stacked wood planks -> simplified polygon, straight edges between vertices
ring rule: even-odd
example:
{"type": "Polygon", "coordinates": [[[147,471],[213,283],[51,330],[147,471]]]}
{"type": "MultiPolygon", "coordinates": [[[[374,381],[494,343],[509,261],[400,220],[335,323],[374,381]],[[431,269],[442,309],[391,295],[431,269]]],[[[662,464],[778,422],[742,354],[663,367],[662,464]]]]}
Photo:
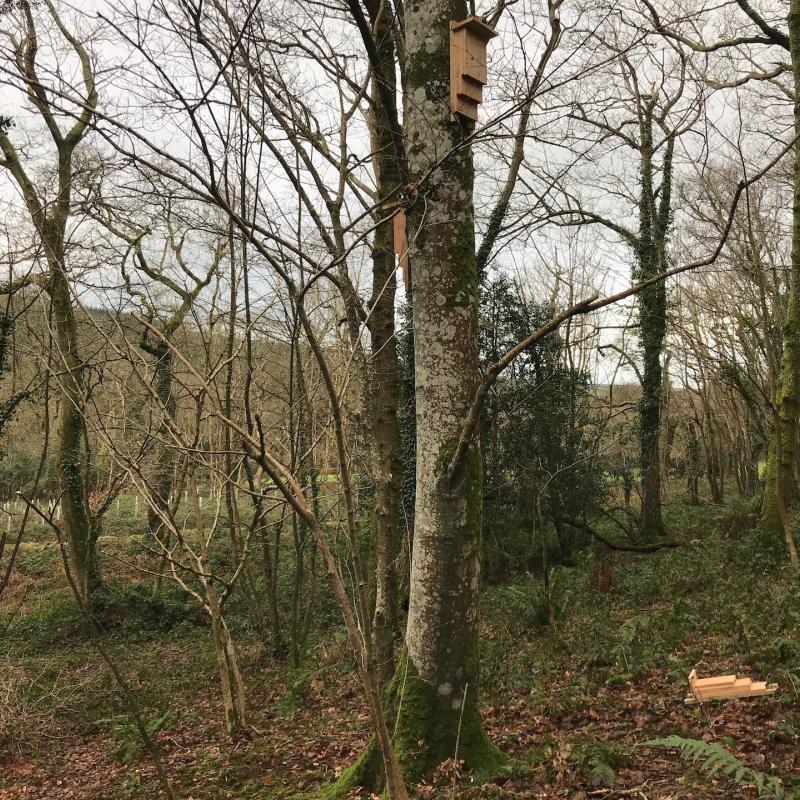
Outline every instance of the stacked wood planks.
{"type": "Polygon", "coordinates": [[[761,696],[770,695],[777,691],[779,685],[754,681],[749,678],[738,678],[735,674],[705,678],[698,678],[696,670],[692,670],[688,678],[691,694],[684,699],[686,703],[699,703],[711,700],[761,696]]]}

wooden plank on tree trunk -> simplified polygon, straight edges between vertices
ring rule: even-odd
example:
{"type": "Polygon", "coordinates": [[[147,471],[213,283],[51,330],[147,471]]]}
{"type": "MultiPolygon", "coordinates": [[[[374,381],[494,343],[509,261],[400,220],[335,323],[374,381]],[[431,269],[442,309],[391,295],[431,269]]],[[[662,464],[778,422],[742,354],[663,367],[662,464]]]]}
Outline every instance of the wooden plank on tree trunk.
{"type": "Polygon", "coordinates": [[[406,227],[406,215],[405,210],[400,209],[395,215],[393,219],[393,245],[394,253],[398,256],[404,284],[407,292],[409,291],[409,268],[408,247],[406,227]]]}

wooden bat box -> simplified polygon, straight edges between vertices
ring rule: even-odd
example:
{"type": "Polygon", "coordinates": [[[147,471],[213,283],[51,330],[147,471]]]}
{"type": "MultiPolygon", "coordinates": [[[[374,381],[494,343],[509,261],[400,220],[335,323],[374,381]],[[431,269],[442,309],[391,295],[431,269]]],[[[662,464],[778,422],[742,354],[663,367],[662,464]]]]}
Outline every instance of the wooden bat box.
{"type": "Polygon", "coordinates": [[[450,23],[450,61],[451,107],[452,113],[475,122],[478,118],[478,107],[483,99],[483,88],[487,83],[487,43],[497,35],[494,30],[476,16],[472,16],[463,21],[450,23]]]}

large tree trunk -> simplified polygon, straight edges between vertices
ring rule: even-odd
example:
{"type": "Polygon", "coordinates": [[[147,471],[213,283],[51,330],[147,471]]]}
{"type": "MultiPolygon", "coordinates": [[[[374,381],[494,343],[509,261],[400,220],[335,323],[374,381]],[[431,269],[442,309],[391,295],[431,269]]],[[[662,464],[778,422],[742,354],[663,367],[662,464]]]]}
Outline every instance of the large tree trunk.
{"type": "MultiPolygon", "coordinates": [[[[781,501],[788,504],[793,498],[793,470],[796,459],[797,420],[800,413],[800,143],[794,147],[793,217],[792,232],[790,290],[783,328],[783,346],[777,388],[776,402],[778,419],[773,427],[766,472],[766,482],[762,513],[762,528],[767,542],[779,546],[784,542],[784,533],[779,506],[781,501]],[[780,436],[780,446],[776,446],[776,436],[780,436]]],[[[795,98],[794,111],[794,136],[800,136],[800,0],[791,0],[788,22],[795,98]]]]}
{"type": "Polygon", "coordinates": [[[417,460],[415,522],[405,656],[399,665],[394,688],[402,697],[394,742],[407,777],[414,780],[444,760],[456,757],[480,773],[490,773],[503,758],[486,736],[479,711],[478,596],[480,557],[482,459],[478,442],[472,445],[460,474],[448,481],[447,472],[478,384],[478,289],[474,249],[473,170],[471,147],[461,144],[467,130],[451,118],[449,106],[449,22],[467,17],[466,3],[458,0],[431,0],[406,6],[406,136],[410,183],[420,184],[426,200],[415,205],[410,214],[411,263],[413,270],[413,319],[415,350],[417,460]],[[428,172],[439,159],[444,159],[423,185],[428,172]]]}

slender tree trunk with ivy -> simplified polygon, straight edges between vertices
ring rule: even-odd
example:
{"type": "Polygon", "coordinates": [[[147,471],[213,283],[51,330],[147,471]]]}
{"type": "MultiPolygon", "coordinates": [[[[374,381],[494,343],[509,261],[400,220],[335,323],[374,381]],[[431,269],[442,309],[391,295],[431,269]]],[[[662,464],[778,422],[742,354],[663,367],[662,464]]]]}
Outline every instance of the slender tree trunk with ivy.
{"type": "MultiPolygon", "coordinates": [[[[29,509],[27,509],[22,523],[18,528],[15,538],[10,537],[8,529],[0,532],[0,601],[10,581],[22,542],[29,509]]],[[[12,334],[14,324],[9,302],[6,310],[0,312],[0,381],[8,373],[9,357],[14,358],[11,352],[13,339],[12,334]]],[[[13,392],[0,403],[0,459],[6,455],[2,446],[3,431],[13,417],[16,410],[20,403],[29,396],[28,391],[13,392]]],[[[47,438],[46,433],[44,451],[40,459],[34,486],[38,486],[46,458],[47,438]]],[[[16,387],[12,378],[12,389],[16,387]]]]}
{"type": "Polygon", "coordinates": [[[85,418],[84,366],[79,354],[77,330],[63,251],[63,232],[67,221],[63,227],[53,232],[51,241],[44,246],[52,253],[50,269],[51,287],[50,292],[58,351],[57,362],[63,371],[59,379],[62,395],[58,433],[56,472],[61,493],[62,523],[68,541],[77,583],[85,602],[90,599],[100,584],[96,547],[99,530],[88,503],[87,487],[89,467],[88,454],[85,447],[85,418]]]}
{"type": "MultiPolygon", "coordinates": [[[[762,528],[766,542],[779,547],[784,543],[785,535],[779,504],[793,500],[793,475],[797,454],[798,417],[800,413],[800,143],[794,149],[793,210],[790,281],[788,302],[783,327],[783,345],[777,385],[776,403],[777,419],[772,431],[765,477],[765,489],[762,513],[762,528]],[[780,435],[779,447],[776,441],[780,435]]],[[[788,22],[789,40],[794,86],[794,135],[800,137],[800,0],[791,0],[788,22]]]]}
{"type": "MultiPolygon", "coordinates": [[[[160,418],[157,426],[159,439],[156,446],[151,485],[153,507],[148,507],[148,530],[160,542],[168,543],[164,534],[164,518],[169,518],[173,478],[173,462],[172,451],[166,444],[171,434],[171,425],[174,421],[176,410],[176,403],[172,386],[172,374],[173,360],[172,353],[167,344],[160,344],[143,347],[155,358],[154,364],[153,389],[158,400],[156,411],[160,418]]],[[[156,591],[160,591],[161,573],[156,580],[156,591]]]]}
{"type": "MultiPolygon", "coordinates": [[[[620,133],[620,141],[636,152],[639,164],[638,225],[636,230],[599,214],[577,209],[572,211],[581,223],[601,224],[622,238],[633,251],[634,263],[632,275],[635,282],[645,282],[669,269],[668,246],[671,221],[672,173],[675,139],[682,134],[681,124],[669,126],[667,118],[671,102],[665,108],[658,92],[648,95],[639,92],[635,87],[635,75],[631,74],[627,80],[634,91],[631,110],[638,122],[638,137],[620,133]]],[[[638,409],[637,431],[639,442],[639,482],[641,498],[639,535],[645,542],[664,535],[661,502],[662,469],[660,447],[664,393],[664,370],[662,362],[666,332],[667,295],[665,281],[657,281],[645,287],[636,295],[637,327],[642,366],[634,365],[642,389],[638,409]]],[[[599,127],[605,139],[612,130],[604,119],[593,123],[599,127]]],[[[625,502],[628,506],[629,486],[625,485],[625,502]]]]}
{"type": "MultiPolygon", "coordinates": [[[[639,404],[639,432],[641,483],[641,521],[640,530],[642,539],[651,540],[664,534],[661,506],[661,469],[660,448],[663,375],[661,360],[666,329],[666,286],[662,280],[642,290],[637,297],[638,309],[638,331],[643,359],[641,374],[642,395],[639,404]]],[[[641,117],[640,176],[641,184],[639,233],[636,245],[636,267],[634,278],[639,281],[645,280],[667,269],[666,246],[670,219],[671,177],[673,141],[668,142],[664,157],[662,182],[656,194],[653,178],[653,119],[651,106],[646,106],[641,117]]]]}
{"type": "Polygon", "coordinates": [[[699,478],[701,470],[700,455],[700,447],[694,422],[687,419],[686,424],[687,441],[686,452],[687,491],[689,498],[689,504],[694,507],[700,506],[699,483],[699,478]]]}
{"type": "Polygon", "coordinates": [[[399,382],[399,408],[398,412],[401,461],[401,497],[402,523],[410,533],[414,527],[416,444],[416,410],[414,368],[413,310],[410,297],[402,311],[402,331],[399,336],[398,348],[400,357],[399,382]]]}
{"type": "MultiPolygon", "coordinates": [[[[12,334],[14,322],[10,313],[6,311],[0,311],[0,379],[7,373],[9,360],[12,355],[12,334]]],[[[5,427],[10,421],[20,403],[30,395],[27,391],[13,393],[0,404],[0,439],[5,427]]]]}
{"type": "Polygon", "coordinates": [[[29,100],[48,130],[56,154],[55,171],[55,196],[51,199],[46,198],[32,180],[10,135],[8,124],[0,124],[0,164],[17,184],[40,241],[48,270],[43,284],[50,297],[56,349],[52,359],[61,393],[60,414],[57,431],[56,473],[61,498],[63,531],[68,542],[76,586],[87,605],[100,582],[96,553],[98,523],[89,506],[87,488],[89,457],[86,446],[84,365],[81,359],[66,256],[65,238],[70,215],[74,174],[73,154],[88,130],[98,99],[89,53],[83,45],[65,26],[52,3],[45,1],[46,12],[79,61],[85,95],[72,125],[65,131],[60,128],[56,107],[64,101],[52,102],[49,90],[37,72],[38,36],[31,4],[21,4],[23,28],[15,46],[15,63],[29,100]]]}
{"type": "MultiPolygon", "coordinates": [[[[396,564],[399,544],[400,475],[398,417],[398,363],[395,323],[396,270],[393,243],[393,222],[389,219],[376,228],[372,249],[372,294],[367,324],[371,341],[370,369],[368,377],[375,494],[372,539],[375,551],[375,583],[373,628],[376,660],[384,682],[388,681],[394,671],[394,644],[398,629],[396,564]]],[[[387,109],[386,104],[396,99],[396,52],[392,28],[392,12],[387,0],[367,0],[366,5],[380,63],[378,78],[373,76],[371,132],[378,200],[381,205],[395,192],[401,181],[403,153],[401,144],[394,137],[392,120],[398,117],[396,105],[387,109]],[[381,91],[376,83],[377,79],[383,82],[381,91]]],[[[386,216],[382,206],[377,213],[386,216]]]]}

